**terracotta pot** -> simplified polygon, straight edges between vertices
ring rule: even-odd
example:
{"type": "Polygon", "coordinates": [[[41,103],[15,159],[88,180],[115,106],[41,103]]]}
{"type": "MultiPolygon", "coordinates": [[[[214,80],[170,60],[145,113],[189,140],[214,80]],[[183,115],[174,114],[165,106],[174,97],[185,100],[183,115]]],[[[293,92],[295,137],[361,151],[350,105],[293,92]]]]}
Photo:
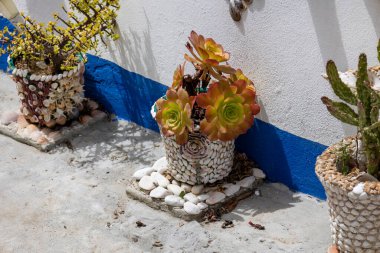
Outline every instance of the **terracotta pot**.
{"type": "Polygon", "coordinates": [[[232,170],[234,155],[234,141],[222,142],[224,141],[211,141],[205,136],[200,133],[197,132],[189,134],[189,141],[186,144],[182,145],[177,144],[174,137],[168,137],[162,136],[164,143],[168,165],[168,172],[178,181],[190,184],[191,185],[213,183],[226,177],[232,170]]]}
{"type": "Polygon", "coordinates": [[[80,62],[73,70],[63,72],[65,73],[54,75],[36,75],[27,70],[16,69],[13,64],[9,64],[12,71],[12,79],[16,82],[18,93],[21,103],[20,111],[30,123],[34,123],[43,126],[52,127],[56,124],[63,125],[69,120],[77,118],[82,107],[82,101],[84,98],[84,91],[83,89],[84,79],[83,75],[85,70],[84,62],[80,62]]]}
{"type": "MultiPolygon", "coordinates": [[[[357,180],[358,171],[354,171],[347,175],[343,175],[337,171],[336,162],[336,151],[340,148],[341,142],[330,147],[319,156],[316,163],[316,173],[325,188],[328,199],[329,210],[331,221],[331,226],[333,243],[336,244],[340,252],[353,252],[357,253],[364,252],[380,252],[380,182],[361,182],[357,180]]],[[[350,144],[352,153],[355,142],[353,137],[344,139],[345,143],[350,144]]]]}

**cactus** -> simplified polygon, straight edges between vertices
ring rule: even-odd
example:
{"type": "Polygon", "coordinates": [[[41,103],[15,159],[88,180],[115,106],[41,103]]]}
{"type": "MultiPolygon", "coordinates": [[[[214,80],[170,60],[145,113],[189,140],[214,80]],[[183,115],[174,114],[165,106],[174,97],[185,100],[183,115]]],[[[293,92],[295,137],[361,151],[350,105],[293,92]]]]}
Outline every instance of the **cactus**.
{"type": "Polygon", "coordinates": [[[333,101],[325,96],[320,99],[326,106],[329,112],[335,117],[345,123],[356,126],[358,130],[357,139],[363,145],[358,145],[358,154],[361,153],[365,155],[365,159],[357,160],[360,170],[366,169],[368,173],[376,177],[379,177],[380,157],[380,126],[379,115],[380,97],[378,93],[372,88],[372,84],[368,76],[367,63],[367,58],[365,54],[360,54],[359,59],[356,86],[356,91],[352,91],[340,78],[335,64],[331,59],[327,64],[326,68],[328,79],[334,92],[343,102],[333,101]],[[356,112],[352,107],[356,106],[356,112]]]}

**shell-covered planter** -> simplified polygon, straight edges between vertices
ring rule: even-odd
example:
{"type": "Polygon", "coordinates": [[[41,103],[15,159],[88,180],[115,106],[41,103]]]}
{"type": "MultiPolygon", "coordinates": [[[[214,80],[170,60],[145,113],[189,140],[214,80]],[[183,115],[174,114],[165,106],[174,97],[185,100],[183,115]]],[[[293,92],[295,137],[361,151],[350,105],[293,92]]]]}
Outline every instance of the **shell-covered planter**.
{"type": "Polygon", "coordinates": [[[189,138],[186,144],[182,145],[177,144],[174,137],[168,137],[162,136],[164,143],[168,165],[168,172],[178,181],[193,185],[211,183],[213,183],[226,177],[231,172],[234,158],[234,140],[226,142],[220,141],[211,141],[205,136],[197,132],[189,133],[189,138]]]}
{"type": "MultiPolygon", "coordinates": [[[[337,171],[336,164],[336,152],[340,146],[339,143],[330,147],[319,156],[316,163],[316,173],[324,187],[328,198],[333,243],[337,245],[340,252],[353,252],[357,253],[364,252],[380,252],[380,182],[361,182],[357,180],[358,172],[352,172],[346,176],[337,171]]],[[[351,147],[354,147],[355,138],[345,138],[345,142],[352,143],[351,147]]]]}
{"type": "Polygon", "coordinates": [[[63,125],[68,121],[77,118],[83,107],[82,102],[84,98],[84,88],[83,90],[84,79],[83,75],[85,70],[85,66],[82,60],[73,70],[68,71],[55,75],[42,75],[32,73],[28,70],[17,69],[9,59],[9,66],[12,72],[12,79],[16,82],[18,94],[21,102],[20,111],[29,122],[44,126],[52,127],[56,124],[63,125]]]}

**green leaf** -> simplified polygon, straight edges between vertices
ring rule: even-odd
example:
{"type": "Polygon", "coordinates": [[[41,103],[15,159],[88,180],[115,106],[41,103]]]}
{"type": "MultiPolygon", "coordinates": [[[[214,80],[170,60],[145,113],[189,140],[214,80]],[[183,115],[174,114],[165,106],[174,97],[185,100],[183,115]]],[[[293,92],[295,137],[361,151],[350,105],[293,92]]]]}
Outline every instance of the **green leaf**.
{"type": "Polygon", "coordinates": [[[350,124],[356,126],[358,126],[359,122],[359,117],[357,113],[350,107],[346,104],[342,102],[336,102],[326,97],[322,97],[321,99],[322,101],[326,106],[329,112],[336,118],[345,123],[350,124]]]}
{"type": "Polygon", "coordinates": [[[346,84],[343,83],[339,76],[339,74],[335,63],[331,60],[327,62],[326,68],[326,72],[328,76],[329,81],[334,92],[339,98],[348,103],[352,105],[356,105],[357,101],[357,99],[355,95],[346,84]]]}
{"type": "Polygon", "coordinates": [[[184,198],[185,194],[186,194],[185,191],[182,191],[179,195],[180,198],[184,198]]]}

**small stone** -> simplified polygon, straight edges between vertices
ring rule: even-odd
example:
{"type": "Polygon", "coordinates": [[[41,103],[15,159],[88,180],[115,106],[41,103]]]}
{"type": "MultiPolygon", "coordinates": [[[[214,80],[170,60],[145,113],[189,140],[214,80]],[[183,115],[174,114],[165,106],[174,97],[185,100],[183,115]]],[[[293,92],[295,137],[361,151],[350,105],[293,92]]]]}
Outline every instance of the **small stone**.
{"type": "Polygon", "coordinates": [[[164,198],[172,193],[169,192],[169,191],[164,188],[160,186],[157,186],[159,187],[153,189],[150,193],[150,197],[155,198],[164,198]]]}
{"type": "Polygon", "coordinates": [[[171,182],[171,184],[176,185],[180,186],[179,185],[179,182],[173,179],[171,182]]]}
{"type": "Polygon", "coordinates": [[[87,125],[92,119],[92,117],[88,115],[84,115],[79,118],[79,122],[84,125],[87,125]]]}
{"type": "Polygon", "coordinates": [[[364,183],[360,183],[358,184],[353,188],[352,192],[357,195],[361,195],[359,194],[363,193],[364,189],[364,183]]]}
{"type": "Polygon", "coordinates": [[[247,177],[242,180],[238,182],[237,181],[237,185],[238,185],[244,188],[248,188],[252,187],[253,184],[255,180],[255,177],[253,176],[249,176],[251,177],[247,177]]]}
{"type": "Polygon", "coordinates": [[[87,105],[90,109],[91,111],[96,110],[100,107],[99,106],[98,103],[92,100],[90,100],[87,102],[87,105]]]}
{"type": "Polygon", "coordinates": [[[202,185],[196,185],[191,188],[191,192],[196,195],[197,195],[201,194],[204,188],[204,186],[202,185]]]}
{"type": "Polygon", "coordinates": [[[17,120],[19,115],[16,112],[12,111],[7,111],[5,112],[1,115],[1,116],[0,120],[1,124],[5,125],[9,125],[10,123],[18,121],[17,120]]]}
{"type": "Polygon", "coordinates": [[[253,176],[258,179],[264,179],[266,176],[264,172],[260,169],[256,168],[254,168],[253,171],[253,176]]]}
{"type": "Polygon", "coordinates": [[[203,194],[196,197],[200,200],[198,201],[201,201],[202,202],[208,199],[210,196],[209,194],[203,194]]]}
{"type": "Polygon", "coordinates": [[[178,196],[182,193],[180,192],[183,192],[183,189],[177,185],[169,184],[167,187],[167,189],[173,193],[173,194],[178,196]]]}
{"type": "Polygon", "coordinates": [[[19,115],[17,119],[17,123],[19,128],[24,128],[28,126],[29,124],[23,115],[19,115]]]}
{"type": "Polygon", "coordinates": [[[149,191],[155,188],[155,186],[153,178],[149,176],[143,176],[139,182],[139,187],[145,190],[149,191]]]}
{"type": "Polygon", "coordinates": [[[135,172],[132,177],[133,178],[137,180],[140,180],[143,176],[148,175],[149,175],[154,171],[153,168],[149,167],[145,167],[147,168],[140,169],[136,171],[135,172]]]}
{"type": "Polygon", "coordinates": [[[173,195],[169,195],[165,197],[165,203],[171,206],[180,207],[182,207],[184,204],[184,200],[178,196],[173,195]]]}
{"type": "Polygon", "coordinates": [[[186,213],[194,215],[201,213],[201,211],[200,207],[199,207],[193,203],[191,202],[185,202],[184,205],[184,209],[186,213]]]}
{"type": "Polygon", "coordinates": [[[210,192],[209,194],[210,196],[206,201],[207,204],[212,205],[218,203],[224,199],[226,195],[224,193],[220,192],[210,192]]]}
{"type": "MultiPolygon", "coordinates": [[[[157,183],[158,185],[165,188],[170,184],[169,180],[159,173],[156,172],[155,174],[152,173],[153,180],[154,179],[157,183]]],[[[153,167],[152,169],[154,170],[153,167]]]]}
{"type": "Polygon", "coordinates": [[[208,205],[205,203],[201,202],[196,205],[202,210],[206,209],[207,207],[208,209],[208,205]]]}
{"type": "Polygon", "coordinates": [[[192,193],[188,193],[184,195],[184,199],[187,201],[189,201],[195,204],[197,204],[199,201],[197,197],[197,196],[192,193]]]}
{"type": "Polygon", "coordinates": [[[167,157],[163,157],[161,158],[155,162],[153,166],[151,167],[156,171],[161,174],[163,174],[167,169],[168,164],[166,158],[167,157]]]}
{"type": "Polygon", "coordinates": [[[107,117],[107,114],[104,112],[99,110],[95,110],[91,112],[91,116],[96,119],[102,119],[107,117]]]}
{"type": "Polygon", "coordinates": [[[189,185],[185,183],[182,183],[181,186],[182,189],[187,193],[191,191],[192,187],[189,185]]]}
{"type": "Polygon", "coordinates": [[[56,118],[56,123],[60,125],[65,125],[67,121],[67,118],[64,116],[60,116],[57,120],[56,118]]]}
{"type": "Polygon", "coordinates": [[[227,196],[231,196],[235,194],[235,193],[239,191],[240,187],[239,185],[235,184],[235,185],[233,184],[224,190],[224,194],[227,196]]]}

